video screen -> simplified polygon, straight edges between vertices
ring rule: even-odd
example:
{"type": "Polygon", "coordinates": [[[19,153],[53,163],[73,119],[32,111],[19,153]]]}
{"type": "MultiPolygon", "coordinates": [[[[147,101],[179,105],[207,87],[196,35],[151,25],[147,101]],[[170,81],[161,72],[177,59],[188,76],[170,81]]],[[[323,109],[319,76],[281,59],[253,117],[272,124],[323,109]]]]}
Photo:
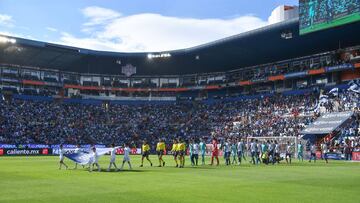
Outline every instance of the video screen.
{"type": "Polygon", "coordinates": [[[300,22],[300,35],[305,34],[338,26],[354,22],[360,20],[360,0],[300,0],[299,2],[300,12],[299,10],[300,22]]]}

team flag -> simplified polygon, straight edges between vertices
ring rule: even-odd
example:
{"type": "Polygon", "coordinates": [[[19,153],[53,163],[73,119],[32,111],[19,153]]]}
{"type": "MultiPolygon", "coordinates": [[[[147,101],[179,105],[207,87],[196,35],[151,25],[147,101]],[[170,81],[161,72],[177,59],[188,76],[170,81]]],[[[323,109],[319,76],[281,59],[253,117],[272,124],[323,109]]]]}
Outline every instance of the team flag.
{"type": "Polygon", "coordinates": [[[353,92],[360,93],[360,88],[358,84],[354,83],[352,83],[350,87],[349,86],[348,90],[353,92]]]}
{"type": "MultiPolygon", "coordinates": [[[[93,155],[92,154],[92,150],[90,149],[91,150],[86,150],[76,153],[65,154],[65,158],[66,157],[71,160],[81,165],[84,165],[92,163],[93,159],[92,161],[93,155]]],[[[111,151],[112,148],[97,148],[96,151],[99,157],[104,155],[110,151],[111,151]]]]}
{"type": "Polygon", "coordinates": [[[330,90],[329,93],[330,94],[334,96],[338,96],[339,92],[339,88],[334,88],[330,90]]]}

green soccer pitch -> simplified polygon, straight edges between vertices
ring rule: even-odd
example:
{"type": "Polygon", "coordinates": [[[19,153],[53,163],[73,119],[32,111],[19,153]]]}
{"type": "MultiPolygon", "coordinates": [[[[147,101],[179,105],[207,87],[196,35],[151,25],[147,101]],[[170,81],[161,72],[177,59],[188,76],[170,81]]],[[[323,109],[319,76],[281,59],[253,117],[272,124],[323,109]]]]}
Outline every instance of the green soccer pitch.
{"type": "MultiPolygon", "coordinates": [[[[153,168],[146,162],[144,168],[139,168],[140,156],[132,156],[133,171],[107,172],[109,156],[105,156],[101,158],[100,164],[103,172],[94,172],[90,173],[84,169],[72,170],[58,170],[58,157],[0,157],[0,202],[9,203],[21,202],[34,203],[78,202],[83,203],[92,202],[96,203],[121,202],[205,202],[209,203],[216,202],[308,202],[329,202],[343,203],[360,201],[360,163],[337,161],[330,161],[329,165],[321,161],[314,163],[293,161],[293,165],[286,165],[283,161],[280,165],[270,166],[260,165],[255,167],[247,162],[241,166],[225,166],[222,158],[220,167],[204,165],[206,166],[193,167],[189,166],[189,160],[186,160],[186,167],[182,169],[174,167],[174,163],[171,156],[166,157],[166,167],[162,168],[154,167],[158,165],[156,155],[149,156],[154,164],[153,168]]],[[[75,164],[69,160],[64,159],[71,169],[75,164]]],[[[118,155],[117,160],[118,166],[122,157],[118,155]]]]}

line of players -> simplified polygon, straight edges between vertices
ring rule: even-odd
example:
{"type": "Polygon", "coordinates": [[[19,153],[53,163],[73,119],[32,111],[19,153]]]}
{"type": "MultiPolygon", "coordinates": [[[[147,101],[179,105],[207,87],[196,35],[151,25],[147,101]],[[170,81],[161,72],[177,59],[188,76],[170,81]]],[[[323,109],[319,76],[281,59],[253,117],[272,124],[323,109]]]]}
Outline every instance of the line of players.
{"type": "MultiPolygon", "coordinates": [[[[115,162],[116,158],[116,152],[119,147],[115,147],[114,143],[111,145],[110,156],[110,163],[108,167],[107,171],[111,171],[110,170],[113,165],[116,170],[116,171],[123,170],[124,164],[128,163],[130,171],[131,169],[132,171],[132,166],[130,160],[131,149],[130,148],[128,144],[124,144],[123,148],[124,150],[124,155],[122,163],[122,167],[118,168],[115,162]]],[[[93,171],[95,166],[96,166],[98,171],[102,171],[98,161],[99,160],[99,156],[97,152],[95,147],[93,147],[88,168],[89,168],[89,172],[93,171]]],[[[66,151],[64,150],[63,145],[59,145],[59,159],[60,157],[59,165],[59,169],[60,171],[63,165],[67,169],[69,168],[68,167],[64,162],[65,155],[66,151]]],[[[74,151],[74,153],[77,153],[81,151],[80,145],[77,145],[77,146],[74,151]]],[[[78,165],[76,162],[75,165],[74,169],[77,169],[78,165]]],[[[86,165],[82,165],[83,169],[86,165]]]]}
{"type": "MultiPolygon", "coordinates": [[[[250,163],[256,165],[261,163],[268,164],[273,164],[280,163],[280,146],[276,140],[268,140],[263,142],[253,139],[247,144],[244,139],[234,138],[225,140],[220,146],[220,148],[223,152],[224,159],[226,165],[236,164],[241,165],[242,161],[246,161],[246,154],[248,151],[251,158],[250,163]]],[[[201,157],[201,164],[205,166],[205,157],[207,149],[206,144],[201,137],[199,140],[191,139],[188,146],[191,163],[192,166],[198,166],[199,156],[201,157]]],[[[186,142],[181,138],[173,140],[172,148],[171,151],[173,155],[176,167],[183,168],[185,165],[185,158],[187,149],[186,142]]],[[[123,169],[125,163],[128,163],[130,170],[132,169],[130,161],[130,154],[131,150],[128,144],[124,144],[124,156],[121,168],[118,168],[115,163],[117,146],[116,148],[114,144],[112,144],[110,152],[110,163],[107,171],[109,171],[113,165],[117,171],[123,169]]],[[[163,155],[166,154],[166,145],[164,140],[160,139],[156,146],[156,150],[158,157],[159,164],[158,167],[164,167],[166,163],[163,159],[163,155]]],[[[212,141],[211,154],[211,163],[208,165],[214,165],[214,161],[216,161],[216,165],[219,166],[219,143],[217,139],[213,137],[212,141]]],[[[142,148],[142,155],[140,167],[143,167],[145,158],[153,167],[153,164],[149,157],[151,148],[147,141],[143,141],[142,148]]],[[[96,166],[99,172],[101,169],[98,160],[98,155],[95,148],[92,148],[92,154],[91,161],[89,165],[89,171],[93,170],[94,166],[96,166]]],[[[287,142],[286,146],[285,155],[286,163],[291,164],[292,156],[294,153],[294,144],[287,142]]],[[[304,144],[298,143],[297,156],[299,161],[303,161],[304,157],[304,144]]],[[[67,170],[68,166],[63,162],[65,151],[62,145],[60,145],[60,161],[59,168],[60,170],[63,164],[67,170]]],[[[310,149],[310,157],[309,162],[313,161],[316,162],[316,146],[312,145],[310,149]]],[[[326,163],[329,163],[326,154],[328,152],[326,145],[322,145],[322,149],[326,163]]],[[[75,150],[75,154],[81,150],[79,144],[75,150]]],[[[74,169],[78,168],[76,164],[74,169]]]]}
{"type": "MultiPolygon", "coordinates": [[[[276,140],[268,140],[265,142],[260,142],[253,138],[250,143],[246,143],[244,139],[234,138],[232,139],[228,139],[220,145],[220,148],[223,152],[224,159],[226,165],[236,164],[240,165],[244,159],[246,162],[246,153],[249,152],[251,158],[250,163],[255,165],[260,163],[271,164],[280,163],[281,159],[281,155],[280,146],[276,140]]],[[[199,141],[191,139],[188,146],[191,163],[192,166],[197,166],[199,161],[199,155],[203,166],[205,164],[206,144],[200,137],[199,141]]],[[[180,168],[184,167],[185,161],[185,157],[187,149],[185,141],[180,138],[173,141],[171,152],[172,152],[176,166],[180,168]]],[[[216,165],[219,165],[219,144],[217,139],[213,138],[212,140],[211,155],[211,163],[208,165],[214,165],[214,161],[216,161],[216,165]]],[[[156,150],[159,160],[159,167],[165,166],[165,161],[161,158],[165,153],[165,145],[164,141],[160,139],[157,145],[156,150]]],[[[286,163],[291,164],[295,149],[294,143],[287,142],[285,152],[285,157],[286,163]]],[[[150,147],[145,140],[142,146],[142,158],[141,167],[143,167],[143,160],[146,158],[152,167],[152,163],[149,157],[150,151],[150,147]]],[[[300,142],[297,146],[297,156],[299,161],[304,161],[304,145],[300,142]]],[[[310,149],[310,157],[309,162],[316,161],[316,146],[312,145],[310,149]]],[[[325,162],[328,162],[326,154],[327,152],[326,146],[323,148],[325,162]]]]}

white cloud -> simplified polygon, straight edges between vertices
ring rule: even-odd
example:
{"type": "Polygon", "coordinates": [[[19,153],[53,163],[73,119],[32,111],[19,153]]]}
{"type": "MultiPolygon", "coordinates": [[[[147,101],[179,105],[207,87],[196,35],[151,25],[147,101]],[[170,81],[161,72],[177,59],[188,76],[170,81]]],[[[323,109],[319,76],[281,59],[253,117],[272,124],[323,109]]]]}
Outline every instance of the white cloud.
{"type": "Polygon", "coordinates": [[[159,14],[147,13],[139,14],[128,16],[123,16],[118,12],[109,9],[98,7],[87,7],[81,11],[87,20],[83,25],[81,30],[85,37],[77,37],[68,33],[63,33],[60,39],[60,43],[68,45],[98,50],[132,52],[147,51],[161,51],[178,49],[191,47],[209,42],[226,37],[268,25],[268,22],[252,15],[241,16],[230,19],[206,19],[184,18],[164,16],[159,14]]]}
{"type": "Polygon", "coordinates": [[[121,14],[113,10],[105,8],[94,6],[89,6],[91,7],[87,7],[82,10],[83,15],[89,20],[85,25],[88,26],[100,25],[112,20],[121,16],[121,14]]]}
{"type": "Polygon", "coordinates": [[[0,14],[0,26],[13,27],[13,22],[14,22],[12,18],[12,16],[4,14],[0,14]]]}
{"type": "Polygon", "coordinates": [[[58,29],[51,27],[46,27],[46,30],[53,32],[57,32],[58,30],[58,29]]]}

